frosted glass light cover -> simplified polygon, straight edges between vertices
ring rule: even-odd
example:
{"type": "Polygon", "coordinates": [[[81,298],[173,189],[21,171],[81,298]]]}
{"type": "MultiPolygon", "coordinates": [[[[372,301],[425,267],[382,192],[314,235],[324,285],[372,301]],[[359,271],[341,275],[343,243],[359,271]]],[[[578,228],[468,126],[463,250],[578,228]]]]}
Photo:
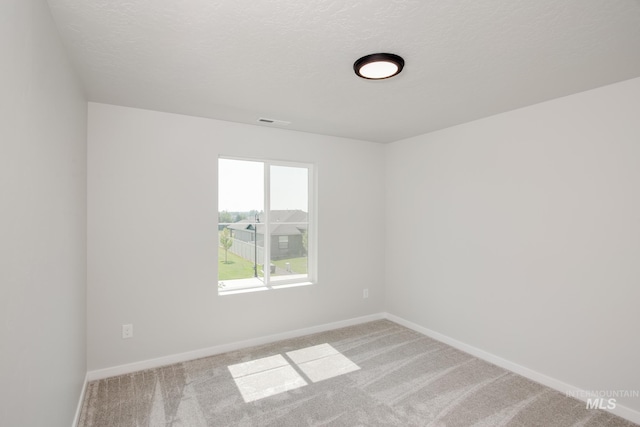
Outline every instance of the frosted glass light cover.
{"type": "Polygon", "coordinates": [[[382,61],[374,62],[367,64],[360,68],[360,74],[367,78],[374,79],[379,79],[386,78],[395,74],[398,70],[398,66],[392,62],[382,61]]]}

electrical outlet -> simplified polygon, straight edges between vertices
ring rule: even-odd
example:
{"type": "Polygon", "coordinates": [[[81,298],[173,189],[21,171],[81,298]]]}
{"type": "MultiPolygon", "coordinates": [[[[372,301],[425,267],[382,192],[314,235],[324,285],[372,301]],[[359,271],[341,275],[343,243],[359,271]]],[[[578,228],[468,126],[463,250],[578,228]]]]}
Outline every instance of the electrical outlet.
{"type": "Polygon", "coordinates": [[[132,338],[133,336],[133,325],[131,324],[126,324],[122,325],[122,338],[125,339],[132,338]]]}
{"type": "Polygon", "coordinates": [[[363,292],[363,299],[365,299],[369,297],[369,291],[368,289],[364,289],[363,292]]]}

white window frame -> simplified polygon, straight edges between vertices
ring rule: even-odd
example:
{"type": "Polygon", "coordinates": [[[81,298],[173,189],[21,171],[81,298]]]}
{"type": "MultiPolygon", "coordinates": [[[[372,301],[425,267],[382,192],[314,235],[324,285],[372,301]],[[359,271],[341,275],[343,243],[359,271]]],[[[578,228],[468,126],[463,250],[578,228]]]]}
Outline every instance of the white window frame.
{"type": "MultiPolygon", "coordinates": [[[[263,246],[264,255],[263,272],[263,280],[256,278],[257,283],[253,286],[238,288],[233,286],[233,280],[224,281],[232,286],[222,288],[218,287],[218,294],[223,295],[284,288],[317,284],[317,252],[318,244],[317,221],[317,173],[315,165],[311,163],[228,156],[220,155],[217,162],[221,159],[255,162],[263,164],[264,180],[264,218],[265,230],[263,246]],[[306,168],[308,172],[307,187],[308,210],[306,223],[297,223],[307,225],[307,275],[303,278],[282,279],[278,278],[275,282],[271,280],[271,241],[272,237],[269,231],[270,221],[269,217],[270,211],[271,190],[270,181],[271,166],[306,168]]],[[[256,222],[250,222],[255,226],[256,222]]],[[[219,176],[217,183],[219,187],[219,176]]]]}

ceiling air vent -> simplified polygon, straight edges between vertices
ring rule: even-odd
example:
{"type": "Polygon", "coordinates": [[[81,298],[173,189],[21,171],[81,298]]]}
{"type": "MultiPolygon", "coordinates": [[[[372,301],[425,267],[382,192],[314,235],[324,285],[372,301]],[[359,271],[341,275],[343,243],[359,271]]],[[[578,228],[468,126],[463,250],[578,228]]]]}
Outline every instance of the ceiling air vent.
{"type": "Polygon", "coordinates": [[[259,123],[277,125],[284,126],[292,124],[290,123],[292,122],[287,121],[271,119],[269,118],[264,118],[262,117],[257,120],[259,123]]]}

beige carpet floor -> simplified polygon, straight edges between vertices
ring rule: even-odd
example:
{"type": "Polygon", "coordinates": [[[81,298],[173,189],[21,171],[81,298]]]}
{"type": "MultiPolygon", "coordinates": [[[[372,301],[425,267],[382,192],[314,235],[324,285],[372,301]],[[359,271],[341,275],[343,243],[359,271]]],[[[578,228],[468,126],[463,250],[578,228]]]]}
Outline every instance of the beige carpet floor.
{"type": "Polygon", "coordinates": [[[96,381],[89,383],[82,409],[79,427],[120,426],[124,427],[287,426],[530,426],[630,427],[636,425],[604,411],[587,409],[584,403],[386,320],[373,322],[241,350],[187,362],[96,381]]]}

